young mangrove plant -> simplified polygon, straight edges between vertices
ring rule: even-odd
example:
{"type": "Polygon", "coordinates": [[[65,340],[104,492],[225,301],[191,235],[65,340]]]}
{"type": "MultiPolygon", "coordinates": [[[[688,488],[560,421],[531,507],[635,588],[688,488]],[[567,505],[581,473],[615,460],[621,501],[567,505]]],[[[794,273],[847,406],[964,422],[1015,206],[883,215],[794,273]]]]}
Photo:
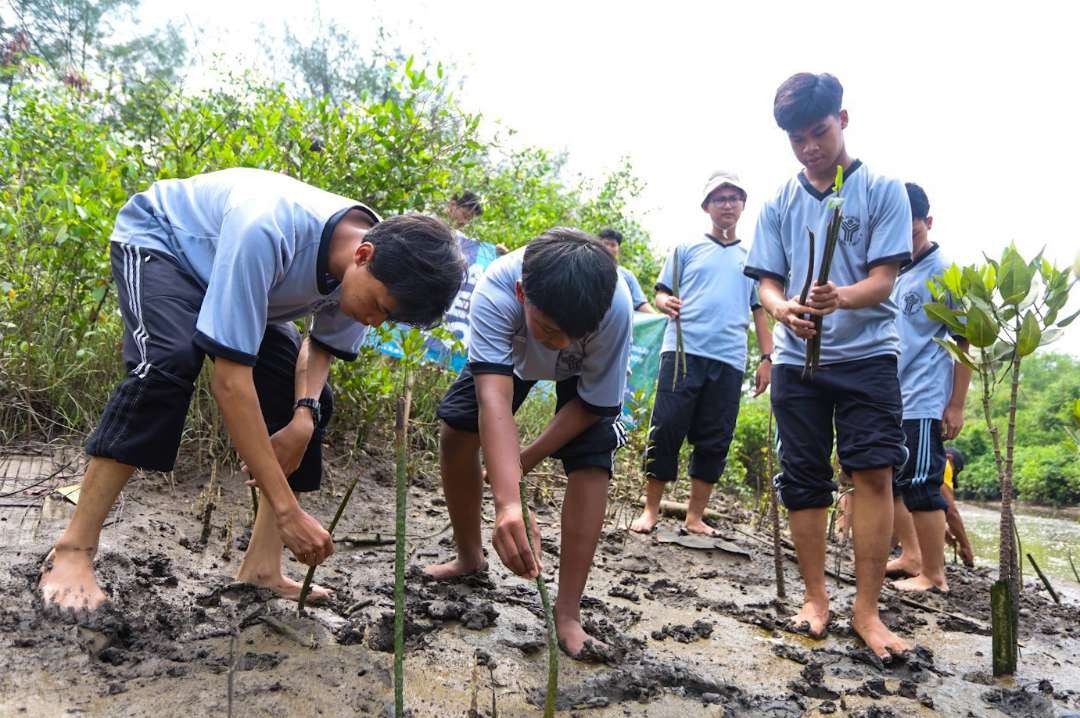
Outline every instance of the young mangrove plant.
{"type": "MultiPolygon", "coordinates": [[[[687,372],[687,366],[681,322],[681,308],[679,314],[675,319],[676,337],[676,345],[672,383],[672,391],[676,388],[679,376],[685,379],[687,372]]],[[[681,271],[679,251],[677,247],[673,253],[672,264],[672,297],[680,298],[681,271]]]]}
{"type": "Polygon", "coordinates": [[[1020,582],[1020,557],[1015,536],[1013,473],[1017,407],[1021,378],[1021,360],[1054,339],[1080,312],[1062,318],[1059,314],[1067,303],[1072,285],[1067,272],[1057,269],[1040,254],[1028,263],[1013,245],[1008,246],[997,260],[987,257],[985,265],[952,266],[930,284],[933,301],[923,306],[928,316],[947,325],[953,338],[936,341],[948,350],[955,360],[969,366],[979,378],[984,419],[992,440],[993,455],[1001,492],[1001,514],[999,534],[999,576],[991,591],[993,638],[993,675],[1013,675],[1017,661],[1017,630],[1020,582]],[[1008,422],[1004,439],[991,413],[991,397],[998,386],[1009,386],[1008,422]],[[975,350],[970,357],[954,337],[963,337],[975,350]]]}
{"type": "Polygon", "coordinates": [[[404,395],[398,398],[396,409],[395,436],[396,452],[395,554],[395,580],[394,665],[395,715],[399,718],[404,716],[404,676],[403,672],[405,613],[405,531],[407,488],[407,460],[408,426],[411,403],[411,385],[406,371],[404,395]]]}
{"type": "MultiPolygon", "coordinates": [[[[547,632],[548,654],[548,678],[545,698],[544,717],[550,718],[554,716],[558,679],[558,641],[549,593],[542,573],[538,573],[536,581],[544,613],[547,632]]],[[[530,515],[527,498],[525,481],[523,477],[519,487],[520,498],[528,543],[531,551],[536,552],[530,527],[530,515]]]]}
{"type": "MultiPolygon", "coordinates": [[[[833,211],[828,226],[822,260],[818,273],[816,284],[820,286],[827,284],[843,218],[841,210],[844,200],[840,195],[843,184],[843,166],[838,166],[833,188],[835,193],[827,200],[827,207],[833,211]]],[[[815,334],[807,340],[802,379],[811,380],[820,361],[821,341],[823,319],[822,315],[812,315],[815,334]]],[[[807,276],[800,299],[801,303],[805,303],[809,292],[815,256],[815,235],[808,227],[810,247],[809,255],[810,259],[807,276]]]]}

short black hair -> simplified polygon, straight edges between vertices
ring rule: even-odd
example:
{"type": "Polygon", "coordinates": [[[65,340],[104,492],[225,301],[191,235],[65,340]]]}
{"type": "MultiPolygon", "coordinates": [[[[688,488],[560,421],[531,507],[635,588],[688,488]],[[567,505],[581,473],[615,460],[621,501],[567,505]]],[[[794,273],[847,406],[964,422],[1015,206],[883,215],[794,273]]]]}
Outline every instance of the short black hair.
{"type": "Polygon", "coordinates": [[[965,458],[959,448],[952,446],[946,446],[945,451],[946,455],[952,459],[954,477],[962,471],[966,464],[965,458]]]}
{"type": "Polygon", "coordinates": [[[464,281],[467,265],[453,231],[443,222],[435,218],[418,214],[407,214],[383,220],[366,233],[365,240],[375,246],[375,251],[369,268],[373,277],[385,285],[398,306],[388,319],[396,322],[427,328],[437,325],[450,306],[464,281]]]}
{"type": "Polygon", "coordinates": [[[912,218],[925,220],[929,217],[930,205],[926,192],[917,184],[908,181],[905,185],[911,208],[912,218]]]}
{"type": "Polygon", "coordinates": [[[610,228],[605,228],[598,233],[597,237],[603,240],[605,239],[613,241],[620,245],[623,241],[623,235],[617,230],[610,228]]]}
{"type": "Polygon", "coordinates": [[[483,206],[480,196],[470,190],[466,190],[451,198],[458,206],[471,211],[477,216],[483,215],[483,206]]]}
{"type": "Polygon", "coordinates": [[[843,89],[837,78],[830,74],[797,73],[783,82],[777,90],[774,100],[774,118],[781,129],[790,132],[808,127],[831,115],[838,115],[841,109],[843,96],[843,89]]]}
{"type": "Polygon", "coordinates": [[[580,230],[565,228],[552,228],[528,243],[524,255],[522,269],[522,285],[526,300],[546,315],[570,338],[577,339],[596,330],[612,302],[618,276],[614,259],[596,238],[580,230]]]}

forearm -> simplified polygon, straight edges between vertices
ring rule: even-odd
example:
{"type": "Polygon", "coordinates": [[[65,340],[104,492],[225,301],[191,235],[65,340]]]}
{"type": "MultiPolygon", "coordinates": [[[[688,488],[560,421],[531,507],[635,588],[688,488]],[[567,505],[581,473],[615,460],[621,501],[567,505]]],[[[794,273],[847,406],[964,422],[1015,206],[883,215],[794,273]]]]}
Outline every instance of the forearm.
{"type": "Polygon", "coordinates": [[[646,302],[637,307],[636,311],[643,313],[652,314],[658,314],[657,310],[650,304],[646,302]]]}
{"type": "Polygon", "coordinates": [[[868,277],[852,285],[843,286],[837,288],[840,309],[857,309],[875,306],[880,304],[888,299],[893,289],[898,269],[897,265],[880,265],[871,269],[868,277]]]}
{"type": "Polygon", "coordinates": [[[787,301],[783,286],[777,280],[767,277],[763,277],[760,281],[758,289],[758,294],[760,303],[764,311],[775,318],[779,307],[787,301]]]}
{"type": "Polygon", "coordinates": [[[507,381],[509,392],[482,388],[481,382],[477,383],[479,411],[479,432],[488,476],[497,511],[520,503],[519,486],[522,474],[519,437],[512,411],[512,381],[507,381]]]}
{"type": "Polygon", "coordinates": [[[294,399],[298,400],[304,398],[318,398],[328,379],[331,365],[334,357],[329,353],[312,342],[309,338],[305,338],[302,344],[296,361],[295,376],[294,399]]]}
{"type": "Polygon", "coordinates": [[[753,317],[758,345],[762,355],[768,354],[771,355],[773,351],[773,342],[772,331],[769,325],[767,315],[763,306],[753,310],[753,317]]]}
{"type": "Polygon", "coordinates": [[[542,461],[600,420],[602,417],[587,410],[580,398],[575,398],[561,408],[540,435],[521,452],[522,472],[526,474],[542,461]]]}
{"type": "MultiPolygon", "coordinates": [[[[966,399],[972,375],[972,370],[966,365],[961,362],[954,362],[953,384],[952,391],[949,402],[950,405],[956,407],[962,407],[966,404],[966,399]]],[[[967,341],[958,342],[961,350],[967,353],[969,345],[967,341]]]]}
{"type": "Polygon", "coordinates": [[[220,409],[234,446],[275,513],[281,515],[297,505],[295,499],[276,457],[261,411],[250,368],[236,365],[230,370],[221,365],[225,360],[219,358],[213,381],[213,392],[220,409]]]}

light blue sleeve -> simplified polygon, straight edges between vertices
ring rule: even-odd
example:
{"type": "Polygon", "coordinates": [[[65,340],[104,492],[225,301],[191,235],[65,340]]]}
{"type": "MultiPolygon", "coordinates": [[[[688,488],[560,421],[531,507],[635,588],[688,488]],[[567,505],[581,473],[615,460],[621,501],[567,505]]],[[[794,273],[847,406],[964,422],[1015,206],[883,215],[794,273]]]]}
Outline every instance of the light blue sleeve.
{"type": "Polygon", "coordinates": [[[673,282],[673,264],[674,252],[668,255],[663,265],[660,273],[656,281],[656,285],[666,287],[670,292],[673,282]]]}
{"type": "Polygon", "coordinates": [[[311,338],[336,357],[348,361],[355,360],[367,330],[367,326],[344,314],[337,304],[324,307],[315,313],[310,334],[311,338]]]}
{"type": "Polygon", "coordinates": [[[590,337],[585,350],[578,387],[578,395],[589,411],[602,416],[615,416],[621,411],[622,399],[626,388],[632,333],[633,315],[629,290],[617,283],[610,308],[596,334],[590,337]]]}
{"type": "Polygon", "coordinates": [[[271,208],[260,203],[243,205],[229,210],[223,221],[206,293],[196,323],[195,344],[210,354],[251,366],[256,365],[258,350],[265,330],[269,294],[276,278],[283,275],[286,250],[281,241],[288,234],[279,226],[271,208]]]}
{"type": "Polygon", "coordinates": [[[632,271],[624,267],[619,266],[620,273],[625,280],[630,291],[632,306],[634,310],[648,302],[647,298],[644,293],[638,280],[632,271]]]}
{"type": "Polygon", "coordinates": [[[495,373],[512,375],[514,370],[513,341],[517,317],[520,307],[515,296],[507,292],[498,280],[498,275],[486,274],[481,279],[474,290],[469,311],[469,335],[468,358],[470,370],[474,373],[495,373]]]}
{"type": "Polygon", "coordinates": [[[776,198],[763,206],[756,225],[753,243],[743,272],[759,281],[763,277],[771,277],[786,286],[790,270],[789,260],[785,253],[782,240],[781,213],[776,198]]]}
{"type": "Polygon", "coordinates": [[[876,184],[871,195],[869,211],[870,227],[870,237],[867,252],[867,263],[868,269],[881,264],[902,264],[911,260],[912,248],[912,222],[910,205],[905,187],[899,180],[885,179],[876,184]]]}

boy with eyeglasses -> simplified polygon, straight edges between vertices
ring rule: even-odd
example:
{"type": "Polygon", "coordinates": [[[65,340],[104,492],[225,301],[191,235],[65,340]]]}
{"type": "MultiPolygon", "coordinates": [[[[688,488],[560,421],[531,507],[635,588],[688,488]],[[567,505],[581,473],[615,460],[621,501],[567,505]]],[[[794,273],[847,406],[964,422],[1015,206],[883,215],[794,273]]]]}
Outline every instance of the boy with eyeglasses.
{"type": "Polygon", "coordinates": [[[708,179],[702,192],[701,208],[710,218],[710,231],[679,245],[665,263],[656,285],[656,307],[670,318],[662,347],[661,362],[645,461],[646,503],[642,514],[631,524],[630,531],[648,533],[655,529],[665,486],[677,479],[679,450],[685,438],[693,445],[688,472],[691,482],[691,493],[684,524],[685,532],[713,536],[717,532],[702,520],[713,487],[723,472],[738,413],[747,352],[746,332],[752,314],[762,359],[755,376],[755,397],[768,387],[773,338],[764,312],[758,303],[754,281],[743,274],[747,252],[735,232],[747,195],[737,175],[719,170],[708,179]],[[681,321],[686,364],[685,376],[676,359],[676,318],[681,321]],[[679,272],[678,297],[673,293],[675,269],[679,272]]]}
{"type": "Polygon", "coordinates": [[[830,619],[825,573],[827,512],[836,490],[831,459],[835,424],[837,453],[843,471],[852,477],[856,592],[851,626],[883,662],[912,647],[882,624],[877,608],[892,536],[892,476],[907,460],[897,365],[900,344],[896,328],[897,307],[890,297],[898,271],[911,257],[911,211],[903,183],[877,175],[847,153],[843,134],[849,115],[842,107],[843,88],[830,74],[798,73],[782,83],[774,98],[774,117],[804,169],[784,185],[762,209],[745,273],[759,280],[760,303],[777,321],[771,400],[777,421],[781,470],[774,481],[788,513],[805,589],[804,605],[791,622],[791,629],[823,639],[830,619]],[[812,261],[815,276],[822,260],[837,167],[843,170],[843,219],[828,282],[813,286],[804,305],[799,295],[812,261]],[[802,378],[807,339],[815,334],[813,315],[822,317],[820,364],[811,378],[802,378]],[[816,234],[815,255],[809,253],[808,227],[816,234]]]}

